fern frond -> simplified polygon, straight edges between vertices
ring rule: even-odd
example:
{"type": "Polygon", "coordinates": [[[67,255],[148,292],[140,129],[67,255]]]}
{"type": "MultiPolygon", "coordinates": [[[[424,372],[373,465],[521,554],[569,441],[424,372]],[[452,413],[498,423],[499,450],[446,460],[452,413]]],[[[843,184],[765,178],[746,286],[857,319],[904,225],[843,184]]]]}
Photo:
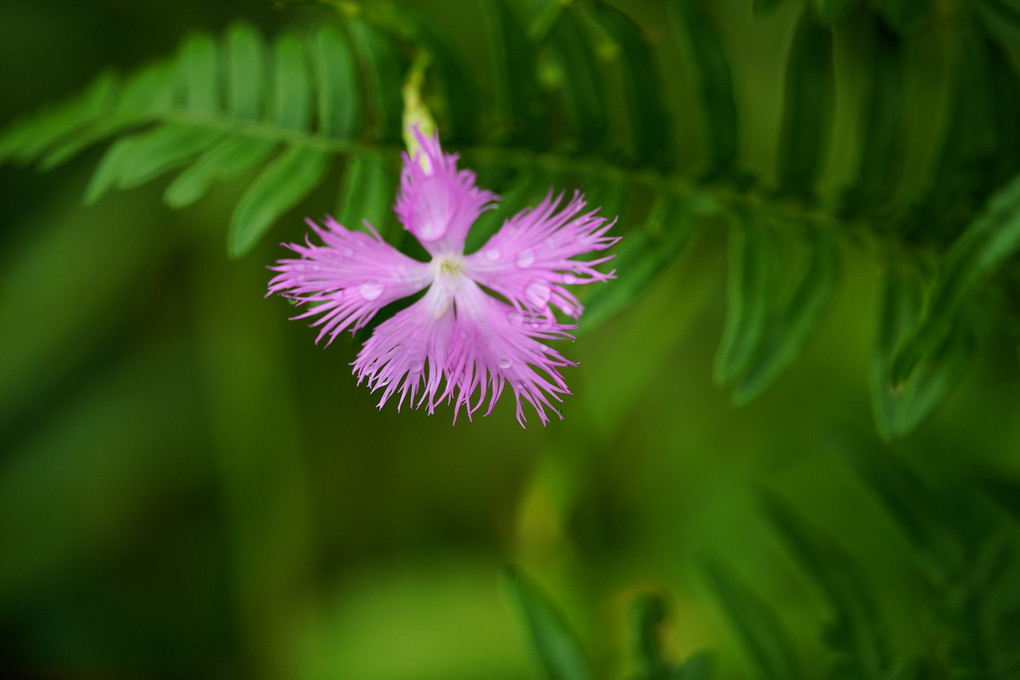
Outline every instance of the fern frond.
{"type": "MultiPolygon", "coordinates": [[[[670,0],[671,27],[695,86],[687,95],[700,109],[708,159],[699,167],[674,141],[679,114],[666,95],[666,75],[678,71],[660,44],[665,40],[609,1],[491,0],[483,3],[491,51],[491,93],[476,84],[458,51],[427,19],[394,2],[348,5],[310,36],[286,31],[268,46],[252,27],[237,24],[220,41],[202,33],[187,39],[176,55],[127,77],[103,76],[78,97],[13,126],[0,137],[0,160],[55,167],[96,144],[113,139],[85,192],[88,201],[178,171],[163,193],[168,206],[182,208],[202,199],[219,180],[256,173],[231,218],[227,250],[236,257],[248,252],[278,219],[324,182],[339,158],[346,161],[339,212],[349,221],[367,217],[383,232],[392,221],[386,198],[394,188],[402,118],[401,88],[410,59],[428,64],[422,94],[448,140],[494,189],[506,194],[503,215],[541,196],[549,185],[582,184],[594,203],[623,216],[617,285],[589,293],[582,331],[590,330],[633,301],[682,252],[696,226],[710,215],[727,219],[733,226],[727,320],[714,369],[717,381],[735,383],[734,401],[745,404],[768,388],[808,344],[837,287],[842,247],[865,242],[889,262],[891,282],[903,267],[920,275],[917,291],[903,303],[890,288],[873,363],[872,388],[880,428],[888,438],[906,435],[947,397],[966,364],[972,338],[947,332],[991,284],[1013,291],[1017,279],[996,274],[1011,268],[1018,245],[1016,186],[1007,182],[1020,172],[1020,81],[1007,46],[1018,44],[1020,20],[1002,0],[948,3],[950,39],[932,44],[945,51],[955,84],[946,101],[947,123],[929,140],[904,135],[910,90],[908,35],[935,30],[931,0],[812,0],[779,12],[796,22],[786,62],[782,116],[775,159],[751,159],[742,138],[749,113],[740,107],[740,70],[706,0],[670,0]],[[850,94],[859,119],[856,164],[848,179],[827,176],[837,95],[850,94]],[[902,157],[922,143],[935,168],[918,181],[904,183],[902,157]],[[860,87],[848,88],[837,76],[834,53],[847,51],[860,87]],[[769,269],[790,272],[788,286],[767,286],[769,269]]],[[[488,213],[479,221],[469,249],[497,229],[501,218],[488,213]]],[[[769,15],[782,4],[776,0],[754,0],[754,15],[769,15]]]]}

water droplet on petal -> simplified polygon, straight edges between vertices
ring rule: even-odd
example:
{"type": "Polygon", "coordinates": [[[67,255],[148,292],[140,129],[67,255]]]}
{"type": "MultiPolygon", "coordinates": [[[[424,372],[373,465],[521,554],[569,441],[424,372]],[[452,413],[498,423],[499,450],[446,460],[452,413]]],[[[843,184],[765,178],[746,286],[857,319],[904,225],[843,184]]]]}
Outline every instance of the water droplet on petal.
{"type": "Polygon", "coordinates": [[[412,363],[409,367],[409,373],[414,374],[422,372],[424,367],[423,363],[418,362],[412,363]]]}
{"type": "Polygon", "coordinates": [[[531,267],[535,260],[535,254],[529,247],[519,252],[516,262],[517,266],[523,268],[531,267]]]}
{"type": "Polygon", "coordinates": [[[573,274],[568,272],[563,275],[562,279],[564,284],[573,284],[577,282],[577,277],[573,274]]]}
{"type": "Polygon", "coordinates": [[[524,319],[523,315],[516,311],[512,311],[507,314],[507,318],[510,323],[515,326],[519,326],[523,324],[524,319]]]}
{"type": "Polygon", "coordinates": [[[359,292],[366,301],[372,301],[379,297],[383,291],[383,287],[381,284],[373,282],[366,282],[359,285],[359,292]]]}
{"type": "Polygon", "coordinates": [[[341,249],[342,254],[346,257],[350,257],[353,255],[353,251],[350,247],[344,246],[341,249]]]}
{"type": "Polygon", "coordinates": [[[496,261],[501,257],[501,253],[499,249],[494,247],[484,250],[484,256],[487,260],[492,261],[496,261]]]}
{"type": "Polygon", "coordinates": [[[513,363],[508,359],[503,359],[499,359],[497,363],[500,368],[505,369],[509,369],[513,363]]]}
{"type": "Polygon", "coordinates": [[[544,280],[538,279],[529,284],[525,290],[525,296],[528,302],[535,307],[542,307],[546,306],[550,298],[551,290],[549,286],[544,280]]]}

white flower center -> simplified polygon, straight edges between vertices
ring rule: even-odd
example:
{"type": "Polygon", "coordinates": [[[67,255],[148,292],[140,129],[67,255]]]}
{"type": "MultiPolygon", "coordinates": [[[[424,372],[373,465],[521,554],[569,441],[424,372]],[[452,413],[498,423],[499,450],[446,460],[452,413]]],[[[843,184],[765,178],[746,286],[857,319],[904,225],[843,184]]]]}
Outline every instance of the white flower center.
{"type": "Polygon", "coordinates": [[[463,274],[464,264],[461,255],[448,254],[435,257],[431,263],[433,274],[433,281],[432,286],[437,294],[433,298],[432,313],[433,319],[439,319],[450,311],[453,304],[455,293],[462,288],[465,278],[463,274]]]}

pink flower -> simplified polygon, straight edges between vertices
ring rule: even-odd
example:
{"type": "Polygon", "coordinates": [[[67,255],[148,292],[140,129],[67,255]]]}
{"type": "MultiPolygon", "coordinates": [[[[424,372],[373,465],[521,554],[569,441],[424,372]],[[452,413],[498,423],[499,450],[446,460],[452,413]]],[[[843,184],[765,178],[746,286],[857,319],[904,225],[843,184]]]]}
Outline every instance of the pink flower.
{"type": "Polygon", "coordinates": [[[360,383],[365,380],[373,391],[382,389],[379,408],[399,392],[398,410],[405,400],[415,408],[426,405],[430,415],[443,400],[454,402],[454,422],[462,406],[470,417],[485,403],[487,416],[508,384],[515,395],[517,421],[525,425],[522,400],[534,407],[544,425],[548,422],[546,407],[563,417],[551,402],[570,392],[558,369],[574,365],[545,341],[570,338],[575,325],[558,322],[554,308],[577,321],[584,309],[566,286],[614,279],[614,272],[603,273],[594,268],[614,257],[610,255],[582,261],[575,257],[610,248],[619,238],[605,235],[614,223],[586,209],[583,196],[577,193],[565,204],[550,192],[538,206],[513,215],[483,247],[471,254],[463,254],[466,235],[481,212],[494,207],[499,196],[476,187],[474,172],[457,169],[457,155],[443,153],[437,137],[429,139],[414,128],[420,150],[413,159],[404,153],[401,185],[395,208],[399,219],[433,257],[429,263],[410,258],[386,243],[366,221],[370,233],[349,230],[327,215],[323,226],[307,221],[323,244],[284,244],[299,257],[277,261],[268,290],[309,306],[298,318],[315,317],[319,340],[330,342],[342,331],[363,328],[384,306],[427,289],[423,297],[377,326],[352,365],[360,383]]]}

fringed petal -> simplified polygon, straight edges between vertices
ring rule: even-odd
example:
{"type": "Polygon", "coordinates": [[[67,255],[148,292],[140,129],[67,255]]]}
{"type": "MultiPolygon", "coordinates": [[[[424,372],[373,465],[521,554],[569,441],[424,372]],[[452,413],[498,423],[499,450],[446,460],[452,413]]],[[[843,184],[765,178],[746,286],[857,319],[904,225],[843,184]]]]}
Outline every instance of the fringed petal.
{"type": "Polygon", "coordinates": [[[418,292],[429,284],[431,277],[429,265],[402,254],[380,238],[370,225],[371,234],[347,229],[328,216],[323,228],[310,219],[308,224],[321,240],[323,245],[315,245],[307,238],[305,244],[283,244],[300,257],[291,259],[282,259],[269,269],[278,272],[269,283],[268,294],[279,294],[309,308],[294,319],[317,317],[311,325],[320,328],[316,343],[327,337],[327,345],[343,330],[349,329],[353,332],[367,324],[375,314],[387,304],[418,292]]]}
{"type": "Polygon", "coordinates": [[[458,155],[443,153],[437,136],[430,138],[413,128],[419,147],[413,158],[403,153],[403,166],[400,189],[395,207],[399,220],[421,243],[428,252],[434,255],[462,253],[468,231],[481,212],[500,197],[476,186],[474,172],[457,169],[458,155]]]}
{"type": "Polygon", "coordinates": [[[583,212],[586,205],[582,194],[575,192],[573,199],[560,209],[564,195],[553,198],[551,192],[537,207],[522,211],[505,222],[501,229],[479,250],[465,258],[466,273],[477,282],[506,297],[514,306],[553,318],[551,308],[555,307],[576,320],[584,310],[574,295],[564,286],[610,280],[615,277],[615,270],[607,273],[600,272],[596,267],[612,259],[612,255],[585,260],[575,258],[580,255],[606,250],[620,238],[606,235],[615,222],[597,215],[597,210],[583,212]]]}

